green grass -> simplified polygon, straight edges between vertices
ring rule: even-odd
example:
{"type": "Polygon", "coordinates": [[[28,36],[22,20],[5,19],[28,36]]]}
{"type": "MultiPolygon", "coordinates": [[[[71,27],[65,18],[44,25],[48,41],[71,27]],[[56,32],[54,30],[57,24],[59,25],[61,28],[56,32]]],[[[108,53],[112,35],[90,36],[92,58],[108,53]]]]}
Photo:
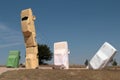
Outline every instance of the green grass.
{"type": "Polygon", "coordinates": [[[32,70],[19,70],[9,71],[4,73],[0,76],[0,80],[120,80],[120,70],[77,70],[79,69],[73,70],[49,70],[45,69],[47,70],[39,69],[34,69],[32,70]]]}

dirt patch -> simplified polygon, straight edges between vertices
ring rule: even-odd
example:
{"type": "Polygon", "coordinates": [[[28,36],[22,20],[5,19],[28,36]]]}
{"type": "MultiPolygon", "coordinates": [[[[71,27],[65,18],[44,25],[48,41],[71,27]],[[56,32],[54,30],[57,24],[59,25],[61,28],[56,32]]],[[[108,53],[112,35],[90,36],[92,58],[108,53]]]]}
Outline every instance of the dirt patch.
{"type": "Polygon", "coordinates": [[[15,70],[25,69],[23,68],[10,68],[4,67],[0,67],[0,75],[5,72],[15,70]]]}
{"type": "Polygon", "coordinates": [[[74,69],[64,70],[60,70],[44,69],[26,69],[28,70],[24,69],[26,70],[17,70],[9,71],[4,73],[0,76],[0,80],[120,80],[120,75],[119,77],[120,71],[120,70],[86,70],[74,69]]]}

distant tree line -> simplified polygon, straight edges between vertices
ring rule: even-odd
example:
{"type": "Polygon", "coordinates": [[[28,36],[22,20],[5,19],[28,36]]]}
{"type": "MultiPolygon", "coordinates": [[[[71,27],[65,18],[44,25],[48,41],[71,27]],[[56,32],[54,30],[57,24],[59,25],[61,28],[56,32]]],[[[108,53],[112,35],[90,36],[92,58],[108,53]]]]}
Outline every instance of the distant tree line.
{"type": "MultiPolygon", "coordinates": [[[[112,59],[110,62],[112,66],[117,66],[118,64],[116,60],[117,59],[112,59]]],[[[86,61],[84,63],[85,66],[88,66],[89,64],[89,62],[87,58],[86,61]]]]}

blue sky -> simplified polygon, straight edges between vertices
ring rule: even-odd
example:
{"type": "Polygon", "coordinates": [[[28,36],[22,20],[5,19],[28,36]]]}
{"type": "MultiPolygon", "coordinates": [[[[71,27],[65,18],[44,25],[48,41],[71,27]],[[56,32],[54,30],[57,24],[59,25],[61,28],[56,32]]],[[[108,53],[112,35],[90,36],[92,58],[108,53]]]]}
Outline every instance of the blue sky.
{"type": "MultiPolygon", "coordinates": [[[[20,16],[21,10],[29,8],[32,8],[33,12],[33,13],[36,17],[35,25],[37,36],[37,42],[41,44],[48,44],[52,51],[53,51],[53,46],[54,42],[63,41],[68,41],[70,52],[70,64],[84,64],[85,60],[87,59],[91,59],[93,55],[94,55],[104,42],[108,42],[114,46],[118,51],[118,52],[115,57],[118,63],[120,63],[120,53],[119,55],[120,47],[120,36],[119,38],[120,30],[120,1],[118,0],[28,0],[1,0],[0,3],[0,56],[0,64],[6,64],[6,61],[8,56],[8,52],[11,50],[20,50],[21,52],[21,62],[24,62],[25,58],[25,49],[23,36],[21,30],[20,16]]],[[[50,63],[54,62],[52,60],[50,63]]]]}

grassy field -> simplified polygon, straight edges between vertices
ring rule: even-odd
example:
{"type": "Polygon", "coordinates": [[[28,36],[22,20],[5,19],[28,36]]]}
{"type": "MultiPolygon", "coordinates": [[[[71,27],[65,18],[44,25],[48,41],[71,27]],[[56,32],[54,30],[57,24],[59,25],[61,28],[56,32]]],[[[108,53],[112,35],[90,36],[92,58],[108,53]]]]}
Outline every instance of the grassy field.
{"type": "Polygon", "coordinates": [[[0,80],[120,80],[120,70],[112,69],[114,70],[109,69],[111,70],[108,69],[102,70],[82,70],[78,69],[62,70],[58,70],[42,69],[37,69],[31,70],[33,69],[29,70],[31,69],[27,70],[18,70],[10,71],[6,72],[1,75],[0,76],[0,80]]]}

